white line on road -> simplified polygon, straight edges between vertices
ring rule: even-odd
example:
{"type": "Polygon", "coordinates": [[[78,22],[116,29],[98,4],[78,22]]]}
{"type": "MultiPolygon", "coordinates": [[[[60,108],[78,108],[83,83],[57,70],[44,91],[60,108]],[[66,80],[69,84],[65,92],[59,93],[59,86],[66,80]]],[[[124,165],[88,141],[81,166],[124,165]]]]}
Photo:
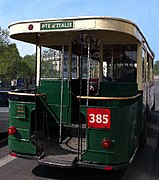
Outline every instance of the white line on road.
{"type": "Polygon", "coordinates": [[[14,157],[12,156],[8,155],[6,156],[1,159],[0,160],[0,167],[1,167],[12,161],[16,159],[18,157],[14,157]]]}

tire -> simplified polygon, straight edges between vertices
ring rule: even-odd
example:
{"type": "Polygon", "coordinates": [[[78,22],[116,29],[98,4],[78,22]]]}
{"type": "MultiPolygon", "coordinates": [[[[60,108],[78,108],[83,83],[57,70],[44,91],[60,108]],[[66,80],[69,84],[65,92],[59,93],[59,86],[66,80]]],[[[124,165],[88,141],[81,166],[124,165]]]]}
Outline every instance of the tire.
{"type": "Polygon", "coordinates": [[[147,137],[147,115],[144,121],[144,126],[141,134],[140,137],[139,147],[142,148],[146,145],[147,137]]]}
{"type": "Polygon", "coordinates": [[[155,111],[155,99],[151,110],[154,111],[155,111]]]}

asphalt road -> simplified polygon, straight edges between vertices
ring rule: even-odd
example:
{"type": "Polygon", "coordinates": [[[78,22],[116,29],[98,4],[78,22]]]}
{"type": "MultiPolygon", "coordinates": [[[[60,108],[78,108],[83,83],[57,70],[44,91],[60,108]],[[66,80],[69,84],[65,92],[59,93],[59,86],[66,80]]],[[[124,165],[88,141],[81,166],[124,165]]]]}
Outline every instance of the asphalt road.
{"type": "Polygon", "coordinates": [[[155,111],[151,112],[151,118],[148,123],[148,136],[146,146],[138,151],[132,163],[128,167],[125,171],[113,172],[109,172],[100,170],[96,170],[81,168],[70,169],[58,168],[49,167],[38,165],[37,160],[35,159],[9,158],[8,154],[9,150],[7,144],[7,139],[4,138],[0,140],[0,180],[38,180],[46,179],[67,180],[103,180],[107,179],[114,180],[112,179],[135,180],[159,180],[159,81],[156,81],[155,84],[156,106],[155,111]]]}

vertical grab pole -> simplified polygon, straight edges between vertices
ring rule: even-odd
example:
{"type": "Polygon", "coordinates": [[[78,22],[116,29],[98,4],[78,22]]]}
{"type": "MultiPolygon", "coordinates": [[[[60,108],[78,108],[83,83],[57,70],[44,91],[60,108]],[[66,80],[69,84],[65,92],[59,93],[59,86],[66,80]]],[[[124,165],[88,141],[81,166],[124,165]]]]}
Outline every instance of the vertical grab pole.
{"type": "MultiPolygon", "coordinates": [[[[80,86],[80,90],[79,94],[81,97],[82,93],[82,71],[83,57],[83,31],[80,36],[81,43],[80,48],[80,52],[81,50],[80,54],[80,58],[78,66],[79,66],[79,74],[80,86]]],[[[78,161],[80,158],[80,146],[81,140],[80,142],[81,134],[81,127],[80,114],[81,100],[79,97],[79,107],[78,122],[79,127],[78,130],[78,161]]]]}
{"type": "MultiPolygon", "coordinates": [[[[90,34],[88,37],[88,47],[87,60],[87,65],[88,65],[87,69],[88,67],[87,72],[88,75],[87,80],[87,96],[89,96],[90,82],[91,73],[91,69],[89,68],[91,68],[91,64],[90,51],[90,45],[91,47],[90,40],[90,34]]],[[[88,106],[88,98],[87,101],[86,105],[88,106]]]]}
{"type": "Polygon", "coordinates": [[[37,68],[36,71],[37,72],[36,75],[37,73],[36,80],[36,87],[40,86],[39,85],[40,79],[41,65],[40,67],[41,61],[41,48],[38,44],[36,48],[36,52],[37,56],[36,54],[37,58],[36,56],[37,61],[36,68],[37,68]]]}
{"type": "Polygon", "coordinates": [[[63,109],[63,90],[64,86],[63,77],[63,70],[64,56],[64,44],[62,47],[61,62],[61,101],[60,105],[61,103],[60,110],[60,120],[59,135],[59,143],[61,143],[62,139],[62,123],[63,109]]]}
{"type": "Polygon", "coordinates": [[[36,73],[35,77],[36,81],[35,90],[35,129],[36,133],[38,129],[37,128],[37,99],[36,92],[37,94],[37,89],[39,86],[40,80],[41,66],[41,46],[39,45],[39,41],[40,35],[38,34],[36,34],[36,73]]]}

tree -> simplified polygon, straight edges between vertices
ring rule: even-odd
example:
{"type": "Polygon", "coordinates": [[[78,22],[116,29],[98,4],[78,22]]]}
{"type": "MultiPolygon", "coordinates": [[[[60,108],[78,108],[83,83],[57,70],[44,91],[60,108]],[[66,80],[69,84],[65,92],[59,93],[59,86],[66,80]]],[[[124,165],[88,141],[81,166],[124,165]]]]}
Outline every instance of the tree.
{"type": "Polygon", "coordinates": [[[9,38],[9,34],[7,30],[2,30],[0,26],[0,76],[1,80],[6,81],[10,81],[11,79],[16,77],[17,75],[18,70],[17,65],[21,58],[19,54],[18,50],[16,46],[16,44],[10,44],[9,38]]]}
{"type": "Polygon", "coordinates": [[[0,46],[0,77],[7,81],[9,81],[13,78],[16,78],[18,74],[19,68],[18,70],[18,65],[20,62],[22,58],[20,56],[18,50],[16,46],[16,44],[4,44],[0,46]]]}
{"type": "Polygon", "coordinates": [[[154,65],[153,71],[155,75],[159,75],[159,61],[156,61],[156,63],[154,65]]]}
{"type": "Polygon", "coordinates": [[[10,81],[11,79],[20,78],[24,78],[28,80],[34,78],[35,74],[35,55],[31,55],[31,56],[28,55],[23,58],[20,55],[15,43],[12,43],[12,45],[9,41],[9,35],[7,30],[2,30],[0,26],[0,80],[5,81],[10,81]]]}
{"type": "Polygon", "coordinates": [[[22,73],[21,76],[22,77],[26,78],[24,79],[33,80],[35,77],[35,72],[36,62],[36,58],[35,54],[31,55],[26,55],[26,56],[22,58],[21,67],[21,69],[20,67],[22,73]]]}
{"type": "Polygon", "coordinates": [[[2,30],[0,26],[0,45],[5,45],[9,44],[10,40],[9,42],[9,35],[8,31],[4,29],[2,30]]]}

